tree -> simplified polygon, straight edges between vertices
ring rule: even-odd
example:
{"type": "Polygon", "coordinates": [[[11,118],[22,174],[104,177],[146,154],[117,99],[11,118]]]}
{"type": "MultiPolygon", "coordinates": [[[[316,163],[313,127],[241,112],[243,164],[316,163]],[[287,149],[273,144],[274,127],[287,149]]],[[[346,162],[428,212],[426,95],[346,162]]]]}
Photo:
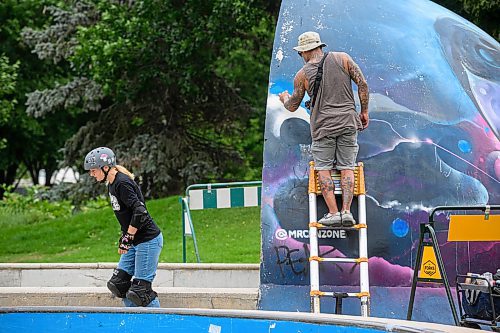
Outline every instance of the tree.
{"type": "MultiPolygon", "coordinates": [[[[14,108],[17,103],[16,99],[12,95],[14,94],[17,77],[17,71],[19,67],[19,61],[14,64],[9,64],[9,59],[5,56],[0,56],[0,83],[1,81],[0,90],[0,124],[7,122],[11,112],[14,108]]],[[[5,138],[4,141],[0,141],[0,150],[5,144],[5,138]]]]}
{"type": "MultiPolygon", "coordinates": [[[[82,96],[99,96],[87,93],[90,86],[103,93],[98,118],[82,127],[65,146],[66,163],[79,166],[85,153],[96,146],[107,145],[118,151],[118,159],[140,176],[144,193],[156,196],[178,192],[185,184],[197,181],[245,176],[242,166],[249,163],[245,158],[247,145],[243,139],[248,129],[255,131],[257,122],[263,119],[263,112],[250,123],[256,113],[244,96],[252,101],[258,95],[265,106],[265,93],[256,94],[256,87],[263,91],[267,88],[268,66],[272,41],[272,18],[250,1],[192,0],[188,1],[136,1],[132,5],[101,1],[92,2],[74,1],[70,8],[51,9],[52,17],[58,22],[43,30],[25,30],[25,37],[41,57],[52,58],[58,53],[70,63],[72,78],[69,82],[85,79],[89,86],[82,87],[79,101],[86,101],[82,96]],[[77,34],[63,34],[63,28],[57,31],[57,25],[67,26],[64,31],[77,31],[77,34]],[[81,21],[77,26],[68,26],[75,21],[74,17],[81,21]],[[233,66],[234,71],[225,71],[223,66],[233,66]],[[49,53],[45,50],[64,50],[49,53]]],[[[46,103],[50,94],[61,95],[54,90],[39,91],[31,95],[28,104],[34,115],[45,116],[63,103],[46,103]]],[[[72,88],[66,92],[71,95],[76,89],[72,88]]]]}
{"type": "MultiPolygon", "coordinates": [[[[24,42],[21,33],[23,26],[42,27],[46,20],[42,14],[45,7],[56,2],[51,0],[27,0],[23,1],[3,0],[0,4],[0,20],[2,24],[0,28],[0,53],[5,55],[2,61],[2,73],[16,74],[15,89],[8,88],[13,84],[4,85],[4,79],[2,74],[2,88],[11,90],[6,97],[10,105],[7,109],[2,108],[2,121],[0,121],[0,140],[3,144],[0,150],[0,184],[10,185],[15,183],[16,177],[28,172],[34,182],[38,183],[38,173],[41,168],[45,168],[47,175],[45,184],[49,185],[52,173],[58,166],[58,162],[62,157],[61,148],[69,137],[74,134],[81,124],[71,111],[65,114],[51,115],[43,119],[35,119],[26,113],[26,94],[38,89],[52,85],[58,81],[63,81],[69,64],[61,64],[55,65],[49,61],[41,61],[31,51],[24,42]],[[9,58],[9,66],[5,67],[5,58],[9,58]]],[[[4,191],[0,190],[0,199],[4,191]]],[[[84,121],[89,118],[84,115],[84,121]]]]}
{"type": "MultiPolygon", "coordinates": [[[[15,91],[15,87],[19,63],[16,63],[10,66],[8,58],[4,56],[0,56],[0,126],[4,124],[8,123],[11,113],[17,102],[12,96],[15,91]]],[[[13,182],[15,175],[15,170],[11,167],[3,160],[0,164],[0,185],[13,182]]],[[[0,140],[0,156],[7,147],[7,138],[1,135],[0,140]]],[[[3,196],[4,188],[0,186],[0,198],[3,196]]]]}

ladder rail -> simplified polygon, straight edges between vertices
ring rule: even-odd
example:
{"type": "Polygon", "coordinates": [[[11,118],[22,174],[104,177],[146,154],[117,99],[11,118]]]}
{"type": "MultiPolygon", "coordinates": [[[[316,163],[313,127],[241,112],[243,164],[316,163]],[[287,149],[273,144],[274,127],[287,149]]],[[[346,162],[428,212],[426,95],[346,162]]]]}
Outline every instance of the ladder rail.
{"type": "MultiPolygon", "coordinates": [[[[360,289],[362,293],[369,293],[369,278],[368,261],[364,262],[360,262],[360,289]]],[[[359,231],[359,256],[364,258],[368,258],[367,239],[367,228],[360,228],[359,231]]],[[[358,195],[358,223],[366,225],[366,199],[365,194],[358,195]]],[[[362,296],[361,299],[361,316],[366,317],[370,316],[370,306],[369,302],[370,300],[368,296],[362,296]]]]}
{"type": "MultiPolygon", "coordinates": [[[[319,256],[319,250],[316,224],[317,222],[317,212],[316,208],[317,206],[315,188],[316,181],[315,178],[314,168],[310,166],[309,183],[309,223],[309,231],[310,253],[312,257],[319,256]]],[[[310,277],[311,293],[319,290],[319,261],[310,261],[310,277]]],[[[315,295],[311,297],[311,311],[314,313],[320,313],[320,295],[315,295]]]]}
{"type": "MultiPolygon", "coordinates": [[[[341,299],[339,300],[339,294],[344,294],[348,297],[356,297],[360,299],[361,305],[361,316],[366,317],[370,316],[370,304],[369,283],[368,260],[367,237],[365,184],[364,179],[363,163],[359,163],[355,172],[355,194],[358,198],[358,228],[344,228],[342,229],[359,230],[359,258],[319,258],[318,232],[318,228],[325,227],[317,222],[317,195],[322,193],[318,185],[317,174],[314,169],[314,162],[310,162],[308,196],[309,194],[309,226],[310,260],[311,308],[311,312],[316,313],[321,313],[320,297],[325,296],[337,297],[336,314],[341,308],[341,299]],[[360,282],[360,293],[355,293],[324,292],[319,290],[319,266],[320,262],[349,263],[359,264],[360,282]]],[[[341,178],[337,175],[332,175],[335,185],[335,195],[341,194],[339,183],[341,178]]]]}
{"type": "Polygon", "coordinates": [[[335,292],[331,292],[321,291],[317,293],[320,294],[322,296],[337,297],[340,293],[341,294],[345,295],[345,297],[358,298],[368,297],[363,293],[362,292],[356,293],[351,293],[345,292],[347,293],[335,292]]]}

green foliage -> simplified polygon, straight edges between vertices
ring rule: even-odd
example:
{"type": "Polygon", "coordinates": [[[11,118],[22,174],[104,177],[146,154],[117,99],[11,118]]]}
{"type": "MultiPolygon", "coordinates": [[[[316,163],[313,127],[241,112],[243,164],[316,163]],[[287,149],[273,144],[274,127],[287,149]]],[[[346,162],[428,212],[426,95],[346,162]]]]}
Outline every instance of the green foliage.
{"type": "MultiPolygon", "coordinates": [[[[9,64],[9,59],[5,56],[0,56],[0,83],[1,81],[0,90],[0,124],[5,123],[8,119],[12,111],[17,103],[16,99],[11,97],[15,91],[17,75],[17,71],[19,67],[19,61],[13,64],[9,64]]],[[[0,149],[2,149],[1,145],[0,149]]]]}
{"type": "Polygon", "coordinates": [[[22,194],[14,191],[14,186],[1,186],[5,190],[3,200],[0,200],[0,225],[12,223],[19,224],[34,224],[42,221],[60,218],[68,219],[74,214],[78,212],[84,212],[103,208],[109,206],[108,198],[102,194],[97,187],[86,188],[85,192],[81,193],[81,188],[73,186],[67,183],[62,183],[52,187],[40,186],[33,186],[26,189],[26,193],[22,194]]]}
{"type": "MultiPolygon", "coordinates": [[[[0,225],[2,229],[0,236],[0,262],[114,262],[120,260],[117,251],[119,232],[119,226],[109,205],[104,208],[77,214],[67,218],[45,219],[41,218],[36,221],[24,219],[22,215],[5,214],[0,208],[0,225]]],[[[260,255],[260,207],[196,211],[193,215],[202,261],[206,263],[258,263],[260,255]]],[[[182,262],[181,214],[178,196],[163,199],[147,201],[148,210],[162,230],[164,238],[164,245],[159,262],[182,262]]],[[[191,237],[187,238],[188,254],[188,261],[194,263],[195,259],[191,237]]]]}
{"type": "Polygon", "coordinates": [[[27,189],[27,194],[20,194],[12,191],[12,187],[7,187],[4,193],[4,198],[0,202],[0,212],[4,217],[2,220],[5,224],[7,219],[5,216],[18,214],[27,218],[27,223],[37,223],[44,220],[59,218],[68,218],[72,212],[72,207],[69,201],[51,201],[40,198],[40,196],[44,191],[43,187],[34,186],[27,189]]]}
{"type": "MultiPolygon", "coordinates": [[[[101,0],[75,0],[49,4],[45,10],[47,23],[41,28],[23,28],[23,39],[41,59],[49,60],[66,71],[49,88],[37,89],[27,95],[28,114],[45,119],[50,115],[67,114],[81,118],[82,111],[99,111],[98,118],[89,116],[90,120],[65,145],[65,164],[81,167],[81,160],[89,150],[102,144],[117,150],[119,163],[131,169],[137,175],[146,196],[159,196],[169,193],[177,193],[184,186],[193,182],[235,178],[239,180],[260,177],[265,94],[256,94],[257,89],[267,90],[268,60],[271,47],[273,20],[265,10],[266,3],[257,1],[191,0],[182,2],[147,0],[127,3],[101,0]],[[259,105],[258,113],[253,107],[259,105]]],[[[64,133],[71,133],[73,127],[64,133]]]]}
{"type": "MultiPolygon", "coordinates": [[[[260,263],[260,207],[253,207],[251,208],[210,209],[195,211],[191,212],[199,249],[201,261],[215,263],[221,262],[240,263],[260,263]]],[[[187,262],[196,262],[196,258],[192,239],[188,236],[187,240],[187,262]]]]}
{"type": "Polygon", "coordinates": [[[471,21],[477,25],[482,28],[495,38],[497,41],[500,40],[500,0],[460,0],[463,4],[463,8],[466,13],[470,16],[471,21]]]}
{"type": "Polygon", "coordinates": [[[109,145],[118,152],[118,162],[130,168],[138,175],[145,194],[157,196],[178,192],[183,186],[194,182],[227,179],[259,179],[262,162],[262,137],[264,122],[265,95],[255,91],[266,91],[269,69],[267,64],[271,49],[273,20],[252,1],[192,0],[181,3],[176,2],[142,1],[130,6],[98,1],[96,6],[101,18],[93,25],[79,28],[78,43],[69,59],[78,76],[88,77],[102,87],[106,97],[115,102],[96,121],[85,126],[66,145],[66,163],[79,165],[84,154],[97,145],[109,145]]]}
{"type": "Polygon", "coordinates": [[[30,26],[24,27],[22,33],[23,41],[33,48],[33,52],[37,54],[39,58],[43,60],[47,59],[57,64],[63,62],[72,55],[77,42],[74,34],[79,27],[93,25],[98,19],[98,14],[93,4],[88,1],[79,1],[59,2],[52,5],[47,0],[43,12],[51,18],[51,24],[40,30],[34,29],[30,26]]]}
{"type": "Polygon", "coordinates": [[[74,111],[74,108],[80,108],[84,111],[97,111],[101,109],[100,101],[104,96],[101,89],[101,86],[90,80],[78,77],[65,84],[56,83],[55,87],[41,90],[36,90],[27,94],[28,99],[27,102],[28,107],[26,112],[35,117],[41,117],[45,116],[49,113],[59,110],[65,110],[74,111]]]}
{"type": "MultiPolygon", "coordinates": [[[[38,182],[38,171],[43,168],[47,171],[47,180],[50,181],[52,172],[58,167],[58,161],[62,156],[61,149],[66,141],[81,125],[82,121],[87,121],[90,117],[86,114],[77,118],[71,109],[67,113],[52,114],[42,119],[35,119],[26,113],[27,95],[33,91],[42,90],[59,82],[67,82],[68,63],[60,62],[56,65],[48,61],[42,61],[33,54],[23,39],[22,32],[24,27],[40,28],[46,24],[46,17],[43,13],[46,6],[56,5],[57,0],[1,0],[0,5],[0,49],[0,54],[4,54],[9,60],[9,64],[15,64],[17,76],[15,90],[7,96],[10,102],[17,101],[10,110],[7,118],[0,116],[5,121],[0,121],[0,184],[12,185],[18,174],[24,174],[20,169],[26,169],[34,182],[38,182]]],[[[0,199],[4,191],[0,188],[0,199]]]]}
{"type": "MultiPolygon", "coordinates": [[[[94,5],[86,1],[74,1],[69,3],[58,3],[63,8],[52,5],[45,7],[44,11],[51,23],[42,29],[35,29],[31,27],[24,27],[21,34],[24,42],[33,49],[40,59],[50,61],[62,68],[72,67],[68,62],[78,44],[75,34],[77,29],[92,25],[97,21],[99,16],[94,5]]],[[[74,76],[72,72],[68,72],[59,80],[54,82],[54,86],[29,93],[27,103],[28,107],[27,112],[36,117],[41,117],[51,112],[64,110],[68,112],[97,111],[101,109],[100,101],[104,97],[101,86],[85,77],[74,76]]]]}

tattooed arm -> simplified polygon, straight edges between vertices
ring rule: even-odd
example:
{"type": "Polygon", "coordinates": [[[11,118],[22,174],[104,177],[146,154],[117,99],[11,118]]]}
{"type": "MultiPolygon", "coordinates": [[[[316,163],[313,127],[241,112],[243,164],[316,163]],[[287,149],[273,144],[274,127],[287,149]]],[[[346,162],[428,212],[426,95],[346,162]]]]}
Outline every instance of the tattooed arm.
{"type": "Polygon", "coordinates": [[[368,112],[369,92],[367,83],[360,68],[349,55],[344,53],[343,58],[344,68],[346,68],[351,78],[356,84],[358,87],[358,94],[360,101],[361,107],[361,111],[360,118],[364,129],[368,126],[369,121],[368,112]]]}
{"type": "Polygon", "coordinates": [[[287,90],[279,94],[280,101],[284,104],[285,108],[290,111],[293,112],[297,110],[305,94],[307,82],[305,72],[301,68],[297,73],[294,79],[294,90],[292,95],[289,94],[287,90]]]}

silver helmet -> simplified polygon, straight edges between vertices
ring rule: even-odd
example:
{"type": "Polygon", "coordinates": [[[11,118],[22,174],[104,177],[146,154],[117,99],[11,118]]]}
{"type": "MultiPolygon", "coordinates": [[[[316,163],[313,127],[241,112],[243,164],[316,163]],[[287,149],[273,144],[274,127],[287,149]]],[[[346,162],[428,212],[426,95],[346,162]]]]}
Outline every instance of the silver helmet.
{"type": "Polygon", "coordinates": [[[111,167],[116,165],[116,157],[114,153],[110,148],[104,147],[100,147],[94,149],[87,154],[84,161],[84,169],[87,170],[99,168],[106,166],[111,167]]]}

